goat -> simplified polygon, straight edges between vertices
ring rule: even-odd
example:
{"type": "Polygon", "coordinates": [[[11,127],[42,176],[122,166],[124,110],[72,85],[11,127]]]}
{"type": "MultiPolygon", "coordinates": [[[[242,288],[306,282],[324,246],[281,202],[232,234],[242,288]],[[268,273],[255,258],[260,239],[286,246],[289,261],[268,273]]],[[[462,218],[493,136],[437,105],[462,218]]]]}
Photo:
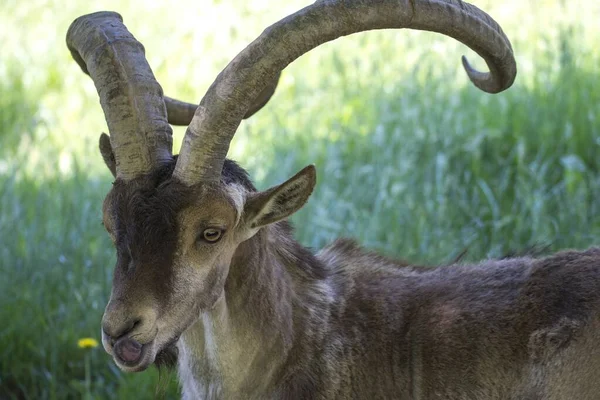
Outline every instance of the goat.
{"type": "Polygon", "coordinates": [[[350,240],[339,240],[314,254],[296,242],[286,218],[303,206],[316,184],[315,168],[309,165],[287,181],[265,191],[257,191],[246,172],[226,156],[232,136],[249,109],[264,106],[282,69],[302,54],[337,37],[371,29],[408,28],[435,31],[458,39],[483,56],[491,72],[478,72],[463,58],[464,67],[473,84],[486,92],[497,93],[511,87],[517,73],[511,44],[494,20],[478,8],[458,0],[320,0],[266,29],[221,72],[197,107],[165,98],[144,56],[143,46],[127,31],[118,14],[105,12],[81,16],[70,26],[66,40],[75,60],[95,82],[111,136],[101,135],[100,152],[116,179],[103,204],[103,223],[116,248],[117,257],[111,294],[102,321],[103,346],[123,371],[141,371],[175,348],[183,399],[548,399],[596,399],[600,390],[600,351],[595,339],[600,326],[600,249],[563,252],[542,258],[524,257],[485,261],[475,265],[456,264],[432,269],[407,266],[365,250],[350,240]],[[189,124],[179,156],[173,156],[170,123],[189,124]]]}

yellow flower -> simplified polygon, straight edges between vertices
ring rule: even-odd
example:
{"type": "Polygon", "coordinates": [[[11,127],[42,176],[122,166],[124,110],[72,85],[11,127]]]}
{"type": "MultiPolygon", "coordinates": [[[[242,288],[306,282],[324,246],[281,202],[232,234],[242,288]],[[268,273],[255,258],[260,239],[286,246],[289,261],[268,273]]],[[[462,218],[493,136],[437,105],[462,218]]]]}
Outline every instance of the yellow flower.
{"type": "Polygon", "coordinates": [[[80,338],[77,343],[79,348],[94,348],[98,346],[98,342],[96,339],[92,338],[80,338]]]}

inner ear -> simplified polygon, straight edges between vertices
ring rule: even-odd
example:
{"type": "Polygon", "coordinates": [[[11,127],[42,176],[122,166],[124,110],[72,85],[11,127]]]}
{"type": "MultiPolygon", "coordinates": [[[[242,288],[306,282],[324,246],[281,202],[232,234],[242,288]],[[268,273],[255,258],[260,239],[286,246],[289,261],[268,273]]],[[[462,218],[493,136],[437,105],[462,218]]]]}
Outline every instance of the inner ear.
{"type": "Polygon", "coordinates": [[[100,152],[103,158],[105,163],[113,175],[116,179],[116,162],[112,148],[110,143],[110,139],[108,135],[104,133],[102,133],[99,140],[99,146],[100,152]]]}
{"type": "Polygon", "coordinates": [[[247,200],[244,207],[244,218],[248,228],[255,229],[279,221],[286,218],[298,210],[305,204],[312,192],[316,183],[316,171],[314,165],[309,165],[285,182],[266,191],[253,194],[247,200]]]}

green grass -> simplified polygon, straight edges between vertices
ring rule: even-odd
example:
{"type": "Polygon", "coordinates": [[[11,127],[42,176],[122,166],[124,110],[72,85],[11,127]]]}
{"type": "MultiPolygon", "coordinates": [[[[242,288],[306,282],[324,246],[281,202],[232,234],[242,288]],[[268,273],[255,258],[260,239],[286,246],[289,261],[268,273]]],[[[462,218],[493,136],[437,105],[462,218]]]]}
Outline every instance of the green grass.
{"type": "MultiPolygon", "coordinates": [[[[600,83],[597,78],[600,53],[594,51],[600,36],[600,7],[581,0],[561,3],[517,0],[501,3],[481,0],[475,3],[495,16],[513,42],[519,66],[518,82],[507,92],[493,96],[479,92],[467,82],[458,59],[466,48],[440,35],[402,31],[371,32],[330,43],[301,58],[284,72],[279,89],[269,105],[241,127],[229,155],[249,169],[261,189],[279,183],[307,164],[315,163],[318,170],[318,187],[306,207],[294,217],[299,240],[317,249],[338,236],[354,237],[367,246],[390,255],[433,264],[446,263],[467,247],[469,260],[493,257],[537,243],[548,244],[554,249],[589,246],[600,241],[600,185],[600,83]]],[[[64,33],[73,18],[96,9],[84,3],[9,0],[0,4],[0,40],[4,46],[0,62],[0,365],[0,399],[154,398],[159,374],[154,370],[139,374],[122,374],[100,348],[84,350],[76,347],[79,337],[99,337],[99,322],[109,293],[114,253],[100,223],[100,206],[112,180],[97,151],[97,137],[106,127],[92,82],[78,70],[65,48],[64,33]]],[[[245,2],[235,0],[164,5],[134,1],[122,8],[116,0],[104,7],[121,11],[129,28],[146,47],[148,58],[167,94],[197,101],[223,65],[268,24],[307,3],[245,2]]],[[[177,398],[175,379],[169,374],[161,377],[166,398],[177,398]]],[[[175,131],[177,149],[184,130],[175,131]]],[[[466,53],[478,66],[483,64],[470,52],[466,53]]]]}

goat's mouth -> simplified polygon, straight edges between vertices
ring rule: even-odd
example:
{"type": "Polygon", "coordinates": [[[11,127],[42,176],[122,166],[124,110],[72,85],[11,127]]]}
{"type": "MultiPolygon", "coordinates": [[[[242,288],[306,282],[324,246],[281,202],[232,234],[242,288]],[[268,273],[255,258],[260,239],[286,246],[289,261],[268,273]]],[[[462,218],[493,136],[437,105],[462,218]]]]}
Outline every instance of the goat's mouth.
{"type": "Polygon", "coordinates": [[[120,337],[115,340],[110,338],[102,331],[102,341],[105,351],[112,356],[114,361],[120,369],[126,372],[139,372],[148,368],[154,361],[156,356],[155,341],[154,339],[149,342],[143,344],[132,338],[127,336],[120,337]]]}
{"type": "Polygon", "coordinates": [[[153,341],[148,343],[142,344],[129,337],[123,337],[114,342],[111,353],[116,364],[123,370],[127,372],[139,372],[148,368],[154,361],[156,354],[153,341]]]}
{"type": "Polygon", "coordinates": [[[180,336],[176,336],[162,346],[157,346],[156,339],[143,344],[130,337],[122,337],[114,341],[103,336],[103,342],[106,352],[112,356],[114,361],[120,369],[126,372],[140,372],[145,370],[154,363],[158,367],[165,367],[170,368],[176,365],[177,359],[177,349],[176,344],[180,336]]]}

